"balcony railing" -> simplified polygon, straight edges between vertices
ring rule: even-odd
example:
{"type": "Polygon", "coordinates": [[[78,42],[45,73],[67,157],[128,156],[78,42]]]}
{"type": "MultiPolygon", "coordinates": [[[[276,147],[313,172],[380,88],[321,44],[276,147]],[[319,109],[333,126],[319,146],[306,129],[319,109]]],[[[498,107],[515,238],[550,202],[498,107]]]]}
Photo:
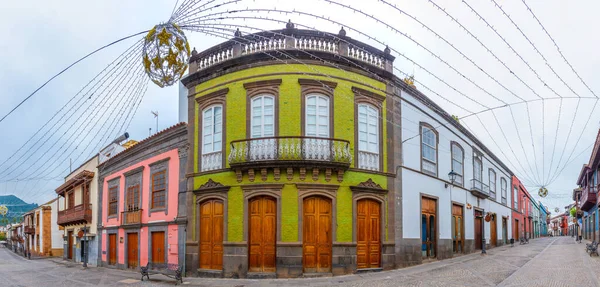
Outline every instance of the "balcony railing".
{"type": "Polygon", "coordinates": [[[479,198],[485,199],[489,198],[489,186],[476,179],[471,179],[471,190],[470,190],[473,195],[479,198]]]}
{"type": "Polygon", "coordinates": [[[32,226],[25,226],[24,229],[24,233],[29,234],[35,234],[35,227],[31,225],[32,226]]]}
{"type": "MultiPolygon", "coordinates": [[[[249,139],[234,141],[231,142],[231,151],[229,157],[230,166],[259,165],[263,164],[268,165],[280,163],[300,163],[304,162],[319,163],[328,163],[348,167],[352,160],[349,142],[345,140],[313,137],[291,136],[287,137],[276,137],[249,139]]],[[[374,166],[373,159],[370,159],[364,163],[372,167],[374,166]]]]}
{"type": "Polygon", "coordinates": [[[218,152],[214,152],[205,154],[202,154],[201,158],[202,162],[201,167],[202,171],[208,171],[223,168],[222,159],[222,153],[223,152],[219,151],[218,152]]]}
{"type": "Polygon", "coordinates": [[[598,188],[595,186],[590,186],[583,189],[579,206],[581,210],[586,211],[587,211],[593,207],[594,207],[597,201],[597,194],[598,188]]]}
{"type": "Polygon", "coordinates": [[[90,223],[92,219],[92,205],[90,204],[85,205],[81,204],[69,209],[58,211],[58,219],[57,221],[58,225],[67,225],[85,223],[90,223]]]}
{"type": "Polygon", "coordinates": [[[140,224],[141,222],[142,209],[138,209],[136,210],[126,211],[122,212],[122,225],[135,224],[140,224]]]}
{"type": "Polygon", "coordinates": [[[533,218],[533,212],[534,211],[530,210],[528,212],[528,217],[533,218]]]}

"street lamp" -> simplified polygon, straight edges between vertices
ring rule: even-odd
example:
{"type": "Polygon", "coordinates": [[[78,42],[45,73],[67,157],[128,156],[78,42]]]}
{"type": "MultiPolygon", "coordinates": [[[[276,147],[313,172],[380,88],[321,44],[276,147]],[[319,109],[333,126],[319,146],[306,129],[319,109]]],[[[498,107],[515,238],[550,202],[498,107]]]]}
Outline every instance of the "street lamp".
{"type": "MultiPolygon", "coordinates": [[[[450,170],[452,171],[448,173],[448,176],[451,184],[454,185],[456,177],[458,174],[452,170],[450,170]]],[[[448,186],[447,182],[445,185],[446,189],[448,186]]]]}

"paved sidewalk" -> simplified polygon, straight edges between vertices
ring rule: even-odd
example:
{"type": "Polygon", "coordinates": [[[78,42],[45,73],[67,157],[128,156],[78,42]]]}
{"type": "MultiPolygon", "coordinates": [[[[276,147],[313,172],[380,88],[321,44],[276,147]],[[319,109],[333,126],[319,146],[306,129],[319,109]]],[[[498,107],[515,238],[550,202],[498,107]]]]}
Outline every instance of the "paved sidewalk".
{"type": "MultiPolygon", "coordinates": [[[[390,271],[323,278],[281,279],[255,280],[239,279],[184,278],[184,286],[230,287],[281,286],[302,286],[306,287],[323,286],[371,287],[388,286],[569,286],[600,286],[598,276],[595,271],[600,269],[600,257],[590,257],[585,251],[585,244],[577,244],[572,237],[556,237],[531,240],[527,245],[504,246],[488,250],[488,254],[484,256],[477,253],[407,268],[390,271]]],[[[91,268],[85,269],[79,264],[69,262],[56,258],[51,259],[27,260],[4,248],[0,248],[0,286],[175,286],[175,280],[159,275],[151,275],[151,281],[140,282],[140,273],[128,271],[103,268],[91,268]]]]}

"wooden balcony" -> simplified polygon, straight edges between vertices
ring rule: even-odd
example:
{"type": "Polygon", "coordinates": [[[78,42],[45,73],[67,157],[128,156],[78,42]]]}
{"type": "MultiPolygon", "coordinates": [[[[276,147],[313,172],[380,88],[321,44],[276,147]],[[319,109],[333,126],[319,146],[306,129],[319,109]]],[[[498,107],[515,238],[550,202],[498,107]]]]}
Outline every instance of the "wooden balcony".
{"type": "Polygon", "coordinates": [[[583,189],[579,206],[581,210],[586,211],[590,210],[590,209],[596,205],[597,201],[597,187],[593,186],[591,186],[583,189]]]}
{"type": "Polygon", "coordinates": [[[486,199],[489,198],[489,186],[476,179],[472,179],[471,182],[471,187],[470,191],[474,196],[482,199],[486,199]]]}
{"type": "Polygon", "coordinates": [[[57,224],[63,226],[81,224],[87,223],[91,223],[92,219],[92,204],[81,204],[69,209],[58,211],[58,217],[57,224]]]}
{"type": "Polygon", "coordinates": [[[143,209],[139,209],[135,210],[127,211],[122,212],[121,221],[123,226],[124,225],[137,224],[141,224],[142,210],[143,209]]]}
{"type": "Polygon", "coordinates": [[[322,170],[328,182],[332,174],[337,175],[339,182],[343,177],[343,173],[349,168],[353,158],[348,141],[339,139],[296,136],[287,136],[285,137],[270,137],[239,140],[231,142],[231,149],[228,159],[231,168],[235,170],[238,180],[241,181],[243,171],[247,171],[249,180],[254,182],[254,174],[260,172],[261,178],[266,181],[267,170],[272,168],[276,181],[282,174],[286,174],[289,180],[293,175],[293,170],[297,168],[301,181],[308,175],[316,178],[322,170]]]}
{"type": "Polygon", "coordinates": [[[24,233],[29,234],[35,234],[35,228],[32,224],[31,226],[26,225],[24,228],[24,233]]]}

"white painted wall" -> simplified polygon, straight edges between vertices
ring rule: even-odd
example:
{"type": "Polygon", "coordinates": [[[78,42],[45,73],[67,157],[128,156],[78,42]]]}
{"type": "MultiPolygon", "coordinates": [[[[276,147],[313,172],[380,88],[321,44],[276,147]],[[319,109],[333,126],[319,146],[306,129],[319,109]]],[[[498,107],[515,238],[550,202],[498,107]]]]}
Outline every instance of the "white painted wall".
{"type": "Polygon", "coordinates": [[[51,203],[51,240],[52,240],[51,247],[53,249],[63,248],[63,231],[59,229],[57,222],[58,218],[58,211],[60,206],[64,204],[62,198],[58,198],[58,199],[51,203]]]}
{"type": "MultiPolygon", "coordinates": [[[[403,163],[402,176],[403,238],[421,238],[420,218],[421,212],[420,208],[421,194],[438,197],[438,239],[451,239],[451,213],[452,201],[465,205],[470,204],[474,207],[478,207],[487,212],[496,212],[496,216],[498,241],[502,240],[502,217],[508,217],[507,224],[507,232],[510,240],[512,225],[510,204],[512,199],[510,173],[494,160],[465,135],[432,110],[424,105],[409,94],[402,91],[403,100],[401,105],[402,117],[402,140],[408,140],[402,144],[403,163]],[[427,123],[435,128],[438,133],[438,173],[437,178],[421,174],[421,139],[419,135],[421,122],[427,123]],[[483,154],[483,175],[482,180],[484,184],[489,184],[489,171],[491,167],[496,173],[496,199],[479,200],[469,192],[473,175],[473,147],[483,154]],[[464,151],[464,187],[445,188],[445,184],[448,180],[448,174],[451,170],[451,141],[458,142],[464,151]],[[501,178],[505,178],[507,183],[506,202],[507,206],[501,204],[501,178]]],[[[474,209],[464,209],[465,239],[474,239],[474,209]]],[[[490,224],[485,221],[485,238],[489,240],[490,236],[490,224]]]]}

